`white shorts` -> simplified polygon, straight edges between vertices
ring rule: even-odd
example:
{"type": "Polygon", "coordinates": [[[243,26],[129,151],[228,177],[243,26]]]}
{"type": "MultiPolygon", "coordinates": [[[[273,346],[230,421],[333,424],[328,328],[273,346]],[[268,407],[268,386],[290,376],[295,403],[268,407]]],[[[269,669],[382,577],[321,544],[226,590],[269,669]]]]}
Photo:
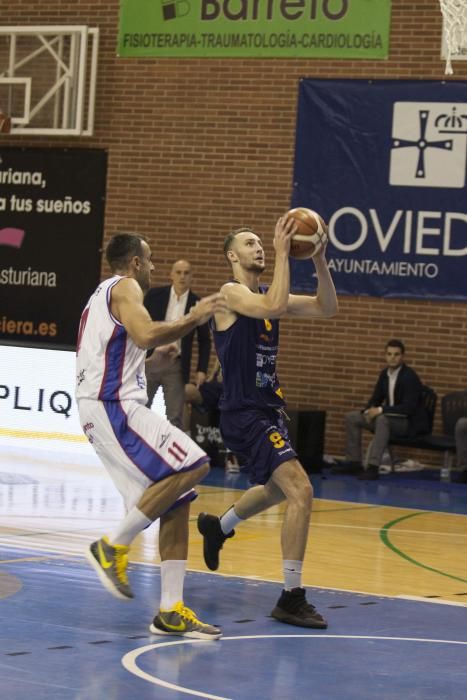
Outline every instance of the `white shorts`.
{"type": "MultiPolygon", "coordinates": [[[[209,461],[206,453],[184,433],[165,419],[136,401],[103,401],[80,399],[78,405],[80,420],[84,432],[123,498],[127,511],[136,504],[146,489],[153,483],[158,482],[176,473],[192,470],[209,461]]],[[[181,496],[178,501],[191,500],[195,495],[195,491],[181,496]]]]}

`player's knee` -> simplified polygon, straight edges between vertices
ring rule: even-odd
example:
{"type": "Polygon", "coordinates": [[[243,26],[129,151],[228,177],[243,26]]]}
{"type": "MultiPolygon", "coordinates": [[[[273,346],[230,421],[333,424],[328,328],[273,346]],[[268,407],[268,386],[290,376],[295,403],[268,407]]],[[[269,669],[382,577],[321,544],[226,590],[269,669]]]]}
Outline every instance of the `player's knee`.
{"type": "Polygon", "coordinates": [[[198,469],[199,477],[200,480],[205,478],[208,474],[210,471],[210,466],[208,462],[204,462],[198,469]]]}
{"type": "Polygon", "coordinates": [[[296,487],[289,495],[288,498],[298,504],[304,508],[311,508],[313,497],[313,488],[308,478],[304,478],[303,480],[297,480],[296,487]]]}
{"type": "Polygon", "coordinates": [[[284,493],[271,479],[263,486],[264,492],[263,490],[264,495],[265,503],[267,503],[267,508],[276,505],[282,502],[287,498],[284,493]]]}
{"type": "Polygon", "coordinates": [[[208,462],[205,462],[195,469],[193,469],[183,473],[184,482],[187,487],[193,487],[204,479],[210,471],[210,467],[208,462]]]}
{"type": "Polygon", "coordinates": [[[302,490],[301,488],[301,493],[303,497],[304,503],[307,506],[311,506],[313,498],[313,488],[311,483],[308,479],[304,484],[302,490]]]}

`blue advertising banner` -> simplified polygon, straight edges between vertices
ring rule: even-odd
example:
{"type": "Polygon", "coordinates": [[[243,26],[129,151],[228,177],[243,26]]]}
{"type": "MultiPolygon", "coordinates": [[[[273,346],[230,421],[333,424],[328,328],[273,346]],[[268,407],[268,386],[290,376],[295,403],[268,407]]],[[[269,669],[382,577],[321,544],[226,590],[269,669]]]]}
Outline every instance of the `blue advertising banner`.
{"type": "MultiPolygon", "coordinates": [[[[318,211],[329,225],[328,259],[338,293],[384,297],[404,297],[455,300],[467,300],[467,203],[466,180],[467,146],[467,82],[304,80],[300,81],[292,207],[302,206],[318,211]]],[[[296,291],[310,291],[316,287],[313,262],[292,260],[292,288],[296,291]]]]}

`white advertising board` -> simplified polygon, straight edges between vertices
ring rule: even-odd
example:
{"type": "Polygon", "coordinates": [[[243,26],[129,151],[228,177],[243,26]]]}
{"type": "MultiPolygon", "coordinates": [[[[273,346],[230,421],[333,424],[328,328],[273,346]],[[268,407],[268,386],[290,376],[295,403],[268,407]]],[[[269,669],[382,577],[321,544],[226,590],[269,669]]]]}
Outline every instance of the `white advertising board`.
{"type": "MultiPolygon", "coordinates": [[[[14,445],[22,447],[41,448],[64,451],[77,451],[94,455],[92,448],[83,434],[79,420],[75,396],[75,355],[73,351],[50,350],[0,345],[0,444],[14,445]]],[[[153,410],[165,416],[165,407],[161,390],[156,396],[153,403],[153,410]]]]}

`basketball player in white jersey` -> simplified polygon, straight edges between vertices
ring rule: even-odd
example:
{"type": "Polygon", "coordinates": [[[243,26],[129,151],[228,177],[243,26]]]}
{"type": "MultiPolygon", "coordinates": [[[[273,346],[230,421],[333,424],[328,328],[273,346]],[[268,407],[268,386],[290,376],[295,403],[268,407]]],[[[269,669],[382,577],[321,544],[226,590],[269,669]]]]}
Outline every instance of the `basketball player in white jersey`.
{"type": "Polygon", "coordinates": [[[105,587],[116,597],[127,600],[134,597],[127,577],[128,552],[133,539],[160,517],[161,591],[160,609],[149,628],[154,634],[175,634],[202,639],[217,639],[222,635],[219,628],[201,622],[183,602],[183,588],[188,550],[188,522],[190,501],[196,496],[193,487],[209,472],[209,461],[205,453],[179,429],[146,407],[145,361],[147,349],[170,344],[227,307],[219,293],[201,299],[182,319],[170,322],[153,322],[143,303],[143,294],[150,286],[150,275],[154,268],[148,244],[140,235],[122,233],[113,237],[107,246],[106,256],[114,276],[99,285],[83,311],[78,335],[76,396],[83,430],[124,499],[127,514],[110,534],[91,544],[85,554],[105,587]]]}

